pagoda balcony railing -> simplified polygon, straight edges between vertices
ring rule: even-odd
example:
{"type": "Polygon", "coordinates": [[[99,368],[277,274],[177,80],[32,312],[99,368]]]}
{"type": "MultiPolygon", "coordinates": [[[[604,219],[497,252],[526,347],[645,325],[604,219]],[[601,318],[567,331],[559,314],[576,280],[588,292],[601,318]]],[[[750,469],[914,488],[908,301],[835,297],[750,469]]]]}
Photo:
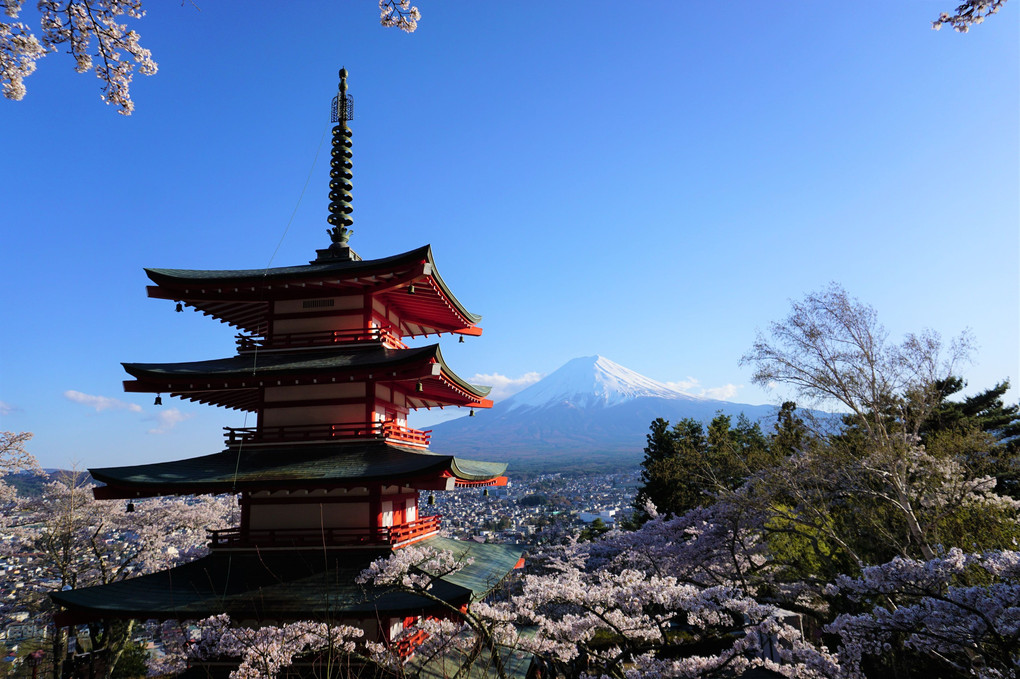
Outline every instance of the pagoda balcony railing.
{"type": "Polygon", "coordinates": [[[400,425],[392,421],[371,423],[292,425],[269,427],[248,427],[242,428],[224,427],[226,442],[229,446],[245,444],[279,443],[288,442],[318,442],[355,439],[382,439],[417,447],[428,447],[432,430],[420,430],[400,425]]]}
{"type": "Polygon", "coordinates": [[[425,538],[439,532],[442,515],[422,516],[417,520],[390,527],[358,527],[299,529],[256,529],[244,530],[238,527],[226,529],[207,530],[211,548],[320,547],[324,545],[332,547],[371,546],[399,546],[425,538]]]}
{"type": "Polygon", "coordinates": [[[240,334],[235,337],[239,354],[259,350],[313,348],[339,344],[381,342],[384,346],[392,348],[406,348],[404,342],[387,328],[365,328],[348,330],[330,330],[275,334],[270,337],[240,334]]]}
{"type": "Polygon", "coordinates": [[[421,629],[417,629],[393,642],[391,646],[391,651],[398,657],[403,658],[407,658],[429,637],[428,633],[421,629]]]}

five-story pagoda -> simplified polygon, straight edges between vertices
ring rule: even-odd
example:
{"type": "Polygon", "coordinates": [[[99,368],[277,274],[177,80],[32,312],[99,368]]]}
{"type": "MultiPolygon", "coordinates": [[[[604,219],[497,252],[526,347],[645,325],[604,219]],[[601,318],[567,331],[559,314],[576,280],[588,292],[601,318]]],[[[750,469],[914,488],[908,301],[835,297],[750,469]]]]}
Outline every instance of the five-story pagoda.
{"type": "Polygon", "coordinates": [[[147,269],[150,297],[175,301],[240,329],[235,357],[183,363],[126,363],[125,391],[162,394],[255,413],[255,427],[227,428],[225,451],[166,463],[92,469],[97,499],[133,499],[166,495],[234,493],[240,498],[240,526],[211,533],[210,555],[176,568],[103,586],[58,593],[52,598],[64,608],[63,624],[99,618],[194,619],[227,612],[234,619],[259,623],[328,618],[362,626],[369,637],[388,641],[418,617],[434,612],[436,603],[396,590],[366,589],[353,580],[370,562],[414,542],[449,551],[469,564],[446,578],[433,592],[455,607],[482,596],[519,564],[522,548],[461,542],[439,537],[440,517],[420,515],[419,491],[506,484],[505,465],[436,454],[429,449],[429,433],[407,426],[410,409],[452,406],[486,409],[488,389],[468,384],[448,367],[438,345],[408,348],[403,338],[451,333],[479,335],[479,317],[469,312],[454,296],[437,271],[430,246],[379,259],[363,260],[351,248],[351,100],[346,90],[346,71],[341,69],[339,94],[334,98],[329,228],[332,244],[307,265],[259,270],[218,270],[147,269]]]}

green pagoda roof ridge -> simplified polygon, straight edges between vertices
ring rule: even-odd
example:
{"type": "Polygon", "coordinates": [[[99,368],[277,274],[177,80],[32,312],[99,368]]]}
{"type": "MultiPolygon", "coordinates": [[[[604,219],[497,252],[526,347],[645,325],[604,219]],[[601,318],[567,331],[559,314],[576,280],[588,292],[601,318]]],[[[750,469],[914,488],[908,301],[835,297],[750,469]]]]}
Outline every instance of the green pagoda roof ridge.
{"type": "Polygon", "coordinates": [[[427,245],[402,253],[372,260],[331,260],[301,265],[252,269],[224,270],[202,270],[167,268],[143,268],[154,282],[161,283],[157,278],[170,279],[194,279],[198,280],[213,279],[229,280],[289,278],[300,275],[375,269],[382,265],[423,258],[427,261],[432,261],[431,245],[427,245]]]}
{"type": "Polygon", "coordinates": [[[477,324],[482,319],[481,315],[470,312],[455,296],[438,272],[431,247],[429,244],[403,253],[382,258],[357,260],[335,259],[301,265],[256,269],[222,270],[203,270],[160,268],[144,268],[148,277],[159,286],[179,286],[204,282],[215,284],[255,285],[292,280],[296,282],[313,280],[332,275],[363,276],[369,272],[419,261],[427,262],[431,268],[431,276],[459,314],[469,321],[469,325],[477,324]]]}
{"type": "Polygon", "coordinates": [[[161,375],[181,377],[207,375],[223,376],[242,375],[252,376],[302,373],[312,370],[341,370],[345,368],[391,368],[439,358],[438,345],[434,344],[421,347],[401,349],[385,347],[355,347],[336,345],[328,348],[293,352],[268,351],[235,355],[225,358],[190,361],[150,363],[122,362],[125,371],[136,377],[149,377],[161,375]]]}
{"type": "Polygon", "coordinates": [[[478,482],[493,480],[505,472],[507,464],[470,460],[379,440],[304,444],[275,444],[271,446],[253,446],[240,450],[228,449],[217,453],[167,462],[88,469],[93,478],[108,485],[108,491],[97,488],[97,495],[126,498],[184,494],[210,494],[248,490],[330,488],[392,480],[394,485],[419,479],[435,479],[446,473],[461,481],[478,482]]]}
{"type": "MultiPolygon", "coordinates": [[[[443,376],[471,398],[481,401],[491,392],[491,386],[472,385],[453,371],[446,362],[438,343],[414,348],[336,345],[328,348],[292,351],[266,351],[240,354],[226,358],[164,363],[122,363],[125,371],[138,381],[125,383],[130,391],[160,393],[202,393],[215,400],[214,394],[224,391],[252,390],[262,381],[301,376],[323,381],[374,375],[376,379],[406,381],[428,379],[435,375],[422,372],[429,365],[439,365],[443,376]]],[[[244,403],[237,403],[229,407],[248,408],[244,403]]]]}

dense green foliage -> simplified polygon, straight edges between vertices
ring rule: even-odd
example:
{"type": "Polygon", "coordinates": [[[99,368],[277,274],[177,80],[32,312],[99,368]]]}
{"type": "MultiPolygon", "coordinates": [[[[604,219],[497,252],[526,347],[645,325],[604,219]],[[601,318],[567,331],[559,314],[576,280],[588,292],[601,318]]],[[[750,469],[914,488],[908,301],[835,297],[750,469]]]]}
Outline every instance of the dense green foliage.
{"type": "Polygon", "coordinates": [[[149,656],[149,652],[143,643],[136,641],[130,641],[126,645],[112,674],[112,679],[141,679],[148,676],[147,660],[149,656]]]}
{"type": "Polygon", "coordinates": [[[708,507],[720,498],[743,503],[749,512],[760,512],[771,558],[791,579],[826,578],[855,573],[865,564],[883,563],[896,557],[929,558],[931,550],[959,547],[974,551],[1009,548],[1020,540],[1015,508],[1003,503],[962,501],[977,490],[1016,497],[1020,489],[1019,406],[1006,406],[1001,399],[1009,384],[1005,382],[974,396],[953,400],[965,384],[960,378],[940,380],[923,397],[912,394],[884,400],[888,407],[808,426],[798,414],[792,401],[782,404],[772,431],[765,435],[759,426],[740,417],[735,425],[721,414],[706,426],[688,418],[673,425],[661,418],[651,422],[642,468],[642,485],[635,500],[638,522],[648,519],[643,507],[650,500],[661,513],[677,515],[697,507],[708,507]],[[925,417],[912,426],[903,413],[922,410],[921,398],[929,399],[925,417]],[[908,426],[919,433],[912,440],[908,426]]]}
{"type": "Polygon", "coordinates": [[[941,398],[920,429],[921,439],[926,448],[935,455],[959,457],[976,473],[996,477],[998,493],[1020,499],[1020,404],[1005,406],[1002,398],[1010,385],[1008,380],[978,394],[959,400],[948,400],[952,396],[962,391],[966,384],[961,378],[953,377],[935,384],[941,398]]]}
{"type": "Polygon", "coordinates": [[[610,529],[601,518],[597,518],[588,525],[582,529],[578,536],[578,542],[584,542],[596,540],[609,531],[610,529]]]}
{"type": "Polygon", "coordinates": [[[678,515],[692,508],[712,504],[718,492],[737,489],[753,474],[774,464],[802,446],[808,432],[803,422],[795,413],[796,405],[787,401],[779,411],[774,432],[766,436],[759,425],[741,415],[734,427],[730,416],[719,414],[705,427],[696,420],[685,418],[672,425],[661,417],[652,422],[642,463],[642,484],[634,503],[639,515],[643,517],[645,504],[650,500],[661,513],[678,515]]]}

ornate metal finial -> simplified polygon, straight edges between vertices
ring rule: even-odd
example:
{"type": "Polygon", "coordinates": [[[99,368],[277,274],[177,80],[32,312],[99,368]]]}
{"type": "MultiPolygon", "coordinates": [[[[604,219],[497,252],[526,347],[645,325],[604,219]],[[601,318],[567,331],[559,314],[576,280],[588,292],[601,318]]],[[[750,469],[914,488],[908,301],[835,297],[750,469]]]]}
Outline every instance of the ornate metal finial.
{"type": "Polygon", "coordinates": [[[351,213],[352,190],[351,131],[347,124],[353,117],[353,99],[347,93],[347,71],[343,67],[339,72],[339,92],[332,100],[331,119],[335,124],[332,130],[332,148],[329,215],[327,221],[333,227],[327,230],[332,240],[331,250],[338,253],[342,249],[348,247],[348,240],[353,233],[351,213]]]}

